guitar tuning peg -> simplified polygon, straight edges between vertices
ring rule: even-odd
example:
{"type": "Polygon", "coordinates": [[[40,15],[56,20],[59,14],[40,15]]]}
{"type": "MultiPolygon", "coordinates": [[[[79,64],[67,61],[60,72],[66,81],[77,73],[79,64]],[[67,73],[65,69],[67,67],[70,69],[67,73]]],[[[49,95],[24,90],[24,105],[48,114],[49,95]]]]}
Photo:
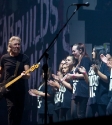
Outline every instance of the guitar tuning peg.
{"type": "Polygon", "coordinates": [[[38,68],[40,64],[40,61],[39,63],[35,65],[35,68],[38,68]]]}

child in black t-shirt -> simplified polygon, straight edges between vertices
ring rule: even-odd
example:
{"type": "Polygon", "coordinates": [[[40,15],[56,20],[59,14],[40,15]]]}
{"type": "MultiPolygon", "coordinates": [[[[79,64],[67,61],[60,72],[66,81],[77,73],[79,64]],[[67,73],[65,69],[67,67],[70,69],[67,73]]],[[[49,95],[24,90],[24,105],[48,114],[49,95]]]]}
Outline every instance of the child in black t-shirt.
{"type": "MultiPolygon", "coordinates": [[[[73,55],[70,55],[66,57],[66,61],[64,65],[63,63],[62,69],[63,75],[63,79],[62,77],[60,78],[57,74],[57,77],[54,73],[53,76],[53,78],[58,81],[59,85],[58,90],[56,94],[55,103],[56,107],[55,108],[56,110],[54,111],[58,112],[59,120],[65,120],[63,121],[70,120],[71,118],[71,98],[73,89],[71,83],[69,83],[73,80],[67,80],[67,81],[64,79],[68,73],[70,73],[73,69],[74,71],[75,66],[77,62],[74,57],[73,55]]],[[[55,84],[54,81],[53,83],[55,84]]]]}
{"type": "Polygon", "coordinates": [[[78,44],[74,44],[72,47],[72,53],[74,56],[76,60],[77,58],[78,62],[78,63],[75,70],[72,74],[68,74],[67,78],[65,79],[71,79],[71,77],[74,81],[73,86],[75,91],[72,96],[72,102],[71,106],[73,111],[71,112],[76,112],[71,116],[74,116],[74,120],[76,118],[82,119],[80,118],[85,118],[86,110],[87,103],[89,95],[89,85],[86,80],[88,79],[85,79],[84,74],[83,75],[80,71],[79,73],[78,67],[82,67],[81,66],[85,68],[87,73],[88,73],[89,70],[91,65],[91,61],[87,53],[86,54],[86,49],[84,44],[82,43],[76,43],[78,44]]]}
{"type": "MultiPolygon", "coordinates": [[[[29,94],[33,96],[37,96],[37,100],[38,104],[37,106],[38,110],[38,118],[39,116],[38,120],[38,124],[44,124],[45,120],[45,106],[46,108],[45,101],[45,83],[46,85],[44,78],[44,72],[42,72],[42,76],[43,80],[41,84],[38,89],[31,89],[29,90],[29,94]]],[[[54,92],[53,87],[51,87],[47,82],[47,123],[53,122],[54,105],[54,92]],[[53,121],[50,121],[51,120],[53,121]]],[[[48,80],[52,79],[51,78],[51,70],[52,69],[48,68],[48,80]]]]}
{"type": "Polygon", "coordinates": [[[92,55],[93,57],[93,63],[88,73],[89,79],[89,97],[87,105],[86,116],[87,117],[104,116],[106,115],[106,109],[109,99],[108,95],[109,85],[109,79],[108,79],[110,75],[110,70],[109,72],[108,68],[105,63],[101,61],[100,56],[102,53],[103,55],[105,51],[97,49],[95,46],[93,49],[92,55]]]}

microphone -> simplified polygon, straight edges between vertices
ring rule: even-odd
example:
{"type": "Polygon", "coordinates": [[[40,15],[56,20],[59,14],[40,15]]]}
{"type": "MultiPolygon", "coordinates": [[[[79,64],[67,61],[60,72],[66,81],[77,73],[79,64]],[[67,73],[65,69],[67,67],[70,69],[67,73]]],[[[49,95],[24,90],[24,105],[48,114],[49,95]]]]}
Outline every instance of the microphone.
{"type": "Polygon", "coordinates": [[[81,3],[83,4],[74,3],[70,5],[72,6],[76,6],[74,5],[79,6],[84,6],[88,7],[90,5],[89,2],[85,2],[87,3],[81,3]]]}

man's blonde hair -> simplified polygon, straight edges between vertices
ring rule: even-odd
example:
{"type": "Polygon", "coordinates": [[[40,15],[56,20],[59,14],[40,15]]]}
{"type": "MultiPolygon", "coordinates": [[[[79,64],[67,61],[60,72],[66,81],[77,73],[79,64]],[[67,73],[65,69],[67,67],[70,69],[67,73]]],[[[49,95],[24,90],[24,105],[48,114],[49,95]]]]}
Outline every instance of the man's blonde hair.
{"type": "Polygon", "coordinates": [[[19,40],[17,41],[21,42],[21,39],[17,36],[12,36],[9,40],[8,45],[7,52],[11,52],[11,48],[10,45],[11,45],[13,40],[19,40]]]}

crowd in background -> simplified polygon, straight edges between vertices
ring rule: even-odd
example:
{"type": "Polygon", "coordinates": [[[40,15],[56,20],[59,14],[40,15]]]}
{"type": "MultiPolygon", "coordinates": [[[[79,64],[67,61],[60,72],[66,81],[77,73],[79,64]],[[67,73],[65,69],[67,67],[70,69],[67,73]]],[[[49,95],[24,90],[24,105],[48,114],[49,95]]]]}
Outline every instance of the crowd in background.
{"type": "Polygon", "coordinates": [[[59,67],[56,74],[53,73],[51,68],[49,66],[47,75],[48,79],[46,84],[44,77],[45,73],[42,69],[42,81],[38,89],[30,89],[29,92],[30,95],[37,97],[38,107],[37,105],[38,110],[37,110],[39,118],[38,119],[38,124],[44,124],[45,120],[45,85],[47,85],[47,111],[48,117],[47,121],[50,122],[50,121],[55,122],[70,120],[87,118],[94,117],[110,115],[112,114],[112,87],[111,78],[112,58],[109,52],[102,46],[94,46],[92,52],[91,51],[92,56],[92,60],[90,58],[86,52],[85,44],[81,43],[77,43],[72,46],[72,53],[65,58],[61,60],[59,67]]]}

